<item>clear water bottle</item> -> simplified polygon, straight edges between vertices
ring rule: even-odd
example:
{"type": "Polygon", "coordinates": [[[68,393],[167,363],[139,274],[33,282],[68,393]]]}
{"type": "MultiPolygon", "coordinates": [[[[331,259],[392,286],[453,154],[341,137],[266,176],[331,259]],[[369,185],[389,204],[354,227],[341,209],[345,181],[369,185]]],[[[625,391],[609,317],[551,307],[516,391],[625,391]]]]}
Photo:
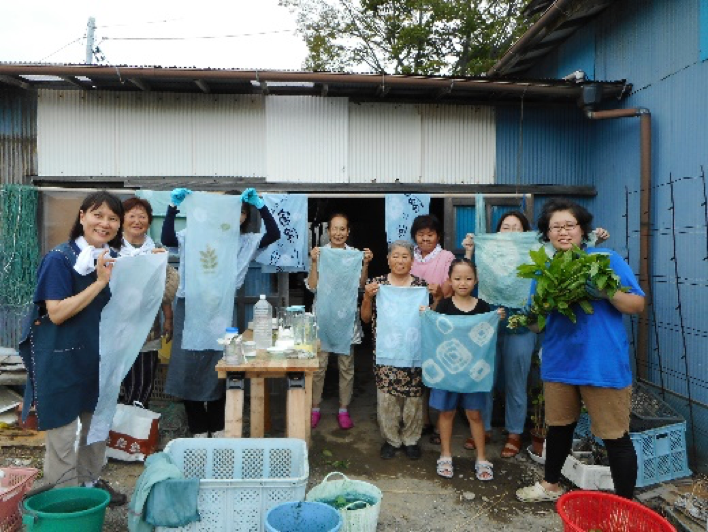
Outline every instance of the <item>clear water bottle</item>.
{"type": "Polygon", "coordinates": [[[253,322],[254,332],[254,340],[256,344],[256,348],[260,350],[272,347],[272,307],[266,299],[265,295],[261,294],[260,299],[254,306],[253,322]]]}

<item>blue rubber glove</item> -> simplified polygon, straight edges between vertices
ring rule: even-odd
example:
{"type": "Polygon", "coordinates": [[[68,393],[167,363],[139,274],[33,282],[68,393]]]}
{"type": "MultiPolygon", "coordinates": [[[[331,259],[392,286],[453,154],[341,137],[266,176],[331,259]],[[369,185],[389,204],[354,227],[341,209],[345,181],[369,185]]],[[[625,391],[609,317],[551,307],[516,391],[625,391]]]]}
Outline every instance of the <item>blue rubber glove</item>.
{"type": "Polygon", "coordinates": [[[248,203],[254,206],[258,209],[262,208],[265,204],[262,198],[259,197],[256,190],[253,188],[247,188],[241,195],[241,199],[243,203],[248,203]]]}
{"type": "Polygon", "coordinates": [[[171,193],[171,201],[173,205],[178,206],[183,202],[187,195],[191,194],[193,192],[186,188],[175,188],[171,193]]]}
{"type": "Polygon", "coordinates": [[[608,295],[604,290],[600,290],[592,281],[588,280],[586,283],[585,288],[586,292],[591,299],[598,300],[605,299],[609,299],[608,295]]]}

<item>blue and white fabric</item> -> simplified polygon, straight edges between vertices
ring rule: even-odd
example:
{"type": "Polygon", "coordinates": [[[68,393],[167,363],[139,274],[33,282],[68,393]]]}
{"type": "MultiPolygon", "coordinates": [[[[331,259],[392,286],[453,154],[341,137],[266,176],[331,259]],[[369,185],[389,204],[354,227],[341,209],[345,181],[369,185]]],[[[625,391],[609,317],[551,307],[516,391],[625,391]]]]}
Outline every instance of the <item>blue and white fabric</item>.
{"type": "MultiPolygon", "coordinates": [[[[167,209],[171,202],[171,191],[140,190],[136,190],[135,195],[136,197],[147,200],[150,204],[152,208],[153,216],[158,217],[163,217],[167,214],[167,209]]],[[[176,214],[177,217],[184,218],[186,215],[181,211],[176,214]]]]}
{"type": "Polygon", "coordinates": [[[257,253],[259,245],[263,237],[262,233],[242,233],[239,238],[239,247],[237,259],[236,280],[236,291],[243,285],[249,266],[257,253]]]}
{"type": "Polygon", "coordinates": [[[487,233],[487,226],[486,205],[485,198],[483,194],[475,194],[475,235],[487,233]]]}
{"type": "Polygon", "coordinates": [[[184,200],[182,207],[187,216],[187,228],[190,238],[184,238],[184,272],[190,283],[185,283],[185,319],[181,348],[188,350],[224,350],[217,342],[225,329],[232,324],[236,283],[237,258],[239,251],[239,219],[241,200],[239,196],[193,193],[184,200]]]}
{"type": "Polygon", "coordinates": [[[538,249],[541,245],[538,239],[538,234],[531,232],[499,232],[487,234],[475,234],[475,258],[479,282],[478,289],[478,297],[491,304],[513,308],[521,308],[526,304],[532,280],[517,277],[517,266],[531,262],[529,251],[538,249]]]}
{"type": "Polygon", "coordinates": [[[497,340],[497,332],[500,319],[496,311],[471,316],[444,315],[427,309],[422,315],[422,349],[423,353],[422,370],[423,381],[427,386],[437,389],[461,393],[488,392],[492,389],[494,378],[494,369],[497,340]]]}
{"type": "Polygon", "coordinates": [[[308,212],[307,195],[299,194],[270,194],[262,196],[266,206],[273,216],[280,230],[281,238],[264,249],[256,257],[256,261],[263,265],[262,269],[263,273],[288,272],[299,272],[308,271],[309,263],[308,223],[307,218],[308,212]]]}
{"type": "Polygon", "coordinates": [[[425,194],[385,194],[385,226],[388,245],[397,240],[403,240],[412,241],[410,233],[410,229],[414,219],[418,216],[429,214],[430,196],[425,194]]]}
{"type": "Polygon", "coordinates": [[[107,439],[116,408],[121,382],[134,363],[142,346],[152,327],[161,303],[164,291],[168,253],[160,253],[118,258],[114,264],[110,281],[111,299],[102,311],[99,330],[99,351],[100,355],[99,376],[99,397],[87,438],[89,444],[107,439]]]}
{"type": "Polygon", "coordinates": [[[376,296],[377,329],[376,334],[376,364],[405,368],[421,367],[421,323],[420,306],[428,306],[429,300],[427,287],[402,287],[381,285],[376,296]]]}
{"type": "Polygon", "coordinates": [[[322,351],[346,355],[350,355],[357,310],[357,301],[361,275],[363,252],[351,249],[336,249],[329,247],[321,247],[318,264],[317,303],[317,321],[322,351]]]}

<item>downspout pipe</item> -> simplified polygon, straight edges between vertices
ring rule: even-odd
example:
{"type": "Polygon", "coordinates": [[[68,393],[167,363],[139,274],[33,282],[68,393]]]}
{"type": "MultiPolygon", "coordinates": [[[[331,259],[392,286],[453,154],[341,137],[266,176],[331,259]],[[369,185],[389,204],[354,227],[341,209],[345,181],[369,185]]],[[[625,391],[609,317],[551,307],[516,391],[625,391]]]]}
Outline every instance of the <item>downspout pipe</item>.
{"type": "Polygon", "coordinates": [[[585,110],[586,117],[591,120],[616,119],[621,118],[640,117],[640,244],[639,283],[646,296],[646,303],[644,309],[639,316],[637,346],[637,376],[644,379],[648,379],[649,322],[649,306],[652,302],[651,281],[651,243],[650,239],[651,217],[651,114],[646,107],[597,111],[585,110]]]}

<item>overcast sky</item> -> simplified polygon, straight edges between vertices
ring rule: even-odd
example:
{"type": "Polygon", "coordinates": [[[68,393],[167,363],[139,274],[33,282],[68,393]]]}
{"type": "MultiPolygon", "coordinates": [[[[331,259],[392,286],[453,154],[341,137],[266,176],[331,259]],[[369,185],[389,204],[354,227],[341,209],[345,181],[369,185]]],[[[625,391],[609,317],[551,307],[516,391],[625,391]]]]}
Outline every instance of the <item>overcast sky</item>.
{"type": "Polygon", "coordinates": [[[19,62],[84,63],[86,54],[86,32],[88,17],[96,18],[96,42],[105,56],[107,64],[234,68],[258,68],[300,70],[307,52],[304,42],[295,33],[295,16],[279,5],[277,0],[193,0],[188,2],[160,0],[0,0],[0,62],[19,62]],[[175,38],[180,40],[119,40],[123,38],[175,38]],[[194,37],[222,37],[229,35],[237,37],[200,39],[194,37]]]}

